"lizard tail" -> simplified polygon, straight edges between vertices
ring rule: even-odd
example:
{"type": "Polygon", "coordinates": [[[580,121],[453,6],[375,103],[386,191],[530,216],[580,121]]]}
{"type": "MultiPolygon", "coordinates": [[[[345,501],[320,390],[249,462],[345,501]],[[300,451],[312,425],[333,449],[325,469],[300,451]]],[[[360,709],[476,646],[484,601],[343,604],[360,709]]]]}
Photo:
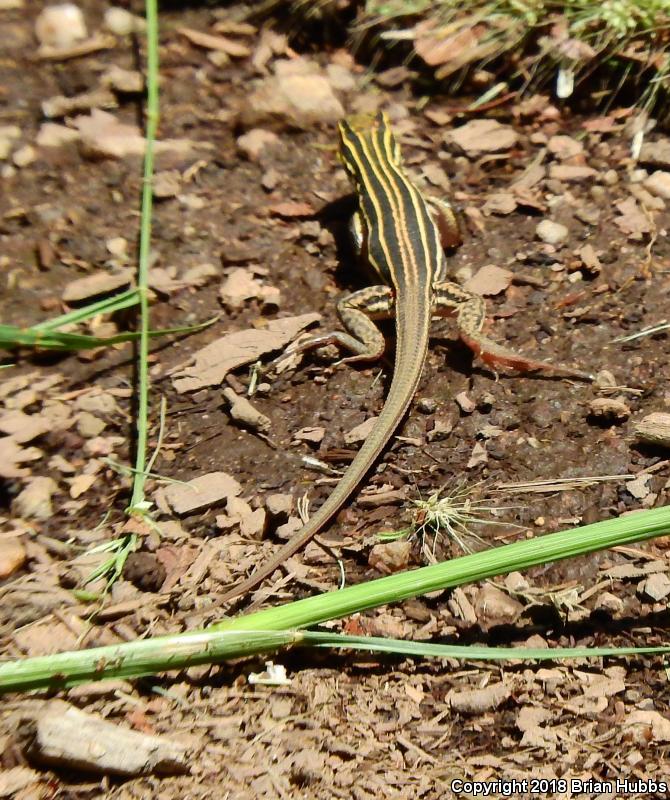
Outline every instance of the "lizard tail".
{"type": "Polygon", "coordinates": [[[234,586],[220,598],[220,602],[228,601],[253,589],[287,559],[300,549],[333,518],[366,475],[390,439],[403,418],[412,400],[420,380],[427,349],[430,313],[423,313],[421,308],[412,309],[400,308],[397,303],[396,316],[405,318],[397,321],[397,341],[394,372],[388,396],[372,431],[361,447],[342,478],[330,495],[303,527],[264,564],[257,568],[251,576],[234,586]],[[408,320],[416,320],[416,325],[409,325],[408,320]]]}

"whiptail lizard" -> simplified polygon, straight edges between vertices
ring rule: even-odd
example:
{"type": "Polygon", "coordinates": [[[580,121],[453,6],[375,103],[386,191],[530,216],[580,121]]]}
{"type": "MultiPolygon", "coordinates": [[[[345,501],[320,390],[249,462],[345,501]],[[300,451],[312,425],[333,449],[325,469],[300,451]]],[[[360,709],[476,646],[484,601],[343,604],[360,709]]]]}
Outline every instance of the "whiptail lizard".
{"type": "Polygon", "coordinates": [[[250,591],[304,545],[336,514],[360,483],[390,439],[410,405],[421,376],[427,350],[431,317],[455,315],[461,339],[487,363],[497,363],[520,370],[540,370],[591,381],[592,376],[577,370],[530,360],[493,342],[481,333],[485,318],[485,301],[447,279],[447,260],[443,248],[461,244],[458,222],[449,204],[429,202],[407,176],[402,165],[400,150],[385,113],[347,118],[339,123],[341,160],[355,187],[360,203],[353,227],[354,235],[364,257],[383,284],[368,287],[343,298],[336,308],[347,332],[334,332],[314,337],[304,344],[288,348],[291,353],[333,342],[353,353],[342,362],[373,361],[383,356],[385,340],[373,320],[395,317],[396,341],[394,373],[386,401],[374,427],[336,487],[307,523],[268,561],[245,580],[230,589],[220,600],[225,601],[250,591]]]}

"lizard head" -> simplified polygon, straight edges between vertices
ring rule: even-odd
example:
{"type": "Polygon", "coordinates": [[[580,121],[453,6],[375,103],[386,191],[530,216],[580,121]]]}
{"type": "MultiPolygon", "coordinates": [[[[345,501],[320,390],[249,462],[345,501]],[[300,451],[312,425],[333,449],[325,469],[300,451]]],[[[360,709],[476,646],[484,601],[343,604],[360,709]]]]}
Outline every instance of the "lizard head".
{"type": "Polygon", "coordinates": [[[340,159],[346,171],[355,182],[359,182],[362,169],[360,165],[364,162],[389,162],[397,166],[401,166],[401,157],[400,148],[393,134],[388,117],[383,111],[376,114],[359,114],[346,117],[340,121],[338,126],[340,138],[340,159]]]}

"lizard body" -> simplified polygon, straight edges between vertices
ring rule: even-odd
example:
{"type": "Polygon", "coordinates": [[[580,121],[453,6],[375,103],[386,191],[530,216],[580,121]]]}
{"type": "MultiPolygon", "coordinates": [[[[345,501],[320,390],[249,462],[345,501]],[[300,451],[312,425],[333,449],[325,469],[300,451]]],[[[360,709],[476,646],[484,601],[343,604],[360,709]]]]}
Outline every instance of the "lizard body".
{"type": "Polygon", "coordinates": [[[523,370],[541,369],[576,377],[591,378],[579,371],[530,360],[487,339],[481,332],[485,317],[484,299],[447,280],[447,261],[443,247],[460,244],[461,239],[457,221],[448,203],[434,209],[404,171],[399,147],[386,116],[382,113],[372,116],[350,117],[339,122],[340,157],[359,197],[358,221],[354,228],[362,253],[382,283],[353,293],[338,302],[338,313],[347,331],[321,335],[293,348],[293,352],[333,342],[354,353],[344,362],[376,360],[384,353],[384,338],[372,320],[394,316],[397,341],[393,377],[385,404],[372,430],[334,490],[304,526],[263,565],[220,598],[225,601],[250,591],[311,539],[333,517],[353,493],[385,447],[407,411],[417,389],[426,356],[432,315],[456,315],[461,338],[481,358],[523,370]]]}

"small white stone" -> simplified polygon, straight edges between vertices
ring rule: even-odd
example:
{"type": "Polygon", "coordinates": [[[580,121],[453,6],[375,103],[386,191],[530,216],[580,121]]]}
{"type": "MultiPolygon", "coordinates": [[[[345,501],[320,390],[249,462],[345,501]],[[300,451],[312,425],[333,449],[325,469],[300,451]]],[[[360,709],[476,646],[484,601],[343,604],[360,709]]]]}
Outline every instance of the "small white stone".
{"type": "Polygon", "coordinates": [[[668,172],[657,170],[644,180],[643,185],[653,195],[666,199],[670,199],[670,172],[668,172]]]}
{"type": "Polygon", "coordinates": [[[111,255],[117,257],[123,257],[127,254],[128,243],[126,239],[122,237],[114,237],[106,240],[106,248],[111,255]]]}
{"type": "Polygon", "coordinates": [[[88,34],[84,17],[80,8],[71,2],[57,5],[47,6],[38,16],[35,22],[35,34],[41,45],[50,47],[63,48],[69,47],[76,42],[87,38],[88,34]]]}
{"type": "Polygon", "coordinates": [[[35,150],[32,146],[27,144],[15,151],[12,157],[12,161],[16,167],[21,168],[30,164],[36,160],[37,154],[35,150]]]}
{"type": "Polygon", "coordinates": [[[125,9],[117,7],[111,7],[105,12],[104,19],[104,24],[107,29],[114,34],[120,36],[126,36],[135,33],[139,33],[143,31],[145,27],[145,21],[140,17],[134,15],[125,9]]]}
{"type": "Polygon", "coordinates": [[[567,227],[559,223],[548,220],[543,220],[536,226],[536,236],[542,241],[548,244],[554,245],[562,243],[568,238],[569,232],[567,227]]]}

